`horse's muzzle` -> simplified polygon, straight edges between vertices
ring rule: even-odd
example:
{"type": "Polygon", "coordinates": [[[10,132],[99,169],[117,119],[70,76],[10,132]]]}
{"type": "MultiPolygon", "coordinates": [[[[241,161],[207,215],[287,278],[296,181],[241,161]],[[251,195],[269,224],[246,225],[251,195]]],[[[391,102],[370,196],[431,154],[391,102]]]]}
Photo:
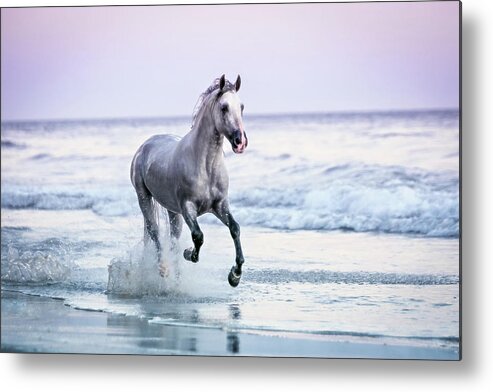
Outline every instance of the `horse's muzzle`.
{"type": "Polygon", "coordinates": [[[245,132],[240,130],[236,130],[230,140],[232,147],[233,151],[237,154],[239,154],[243,153],[246,148],[248,144],[248,139],[245,132]]]}

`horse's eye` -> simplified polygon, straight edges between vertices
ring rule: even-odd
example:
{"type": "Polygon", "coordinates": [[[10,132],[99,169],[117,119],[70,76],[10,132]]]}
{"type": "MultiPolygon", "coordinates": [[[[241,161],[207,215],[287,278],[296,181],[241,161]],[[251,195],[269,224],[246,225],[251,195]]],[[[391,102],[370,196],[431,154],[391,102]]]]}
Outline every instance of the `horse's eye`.
{"type": "Polygon", "coordinates": [[[241,110],[243,113],[244,108],[244,104],[241,104],[241,110]]]}
{"type": "Polygon", "coordinates": [[[227,104],[223,104],[222,106],[221,104],[221,111],[224,113],[228,112],[228,108],[229,109],[227,104]]]}

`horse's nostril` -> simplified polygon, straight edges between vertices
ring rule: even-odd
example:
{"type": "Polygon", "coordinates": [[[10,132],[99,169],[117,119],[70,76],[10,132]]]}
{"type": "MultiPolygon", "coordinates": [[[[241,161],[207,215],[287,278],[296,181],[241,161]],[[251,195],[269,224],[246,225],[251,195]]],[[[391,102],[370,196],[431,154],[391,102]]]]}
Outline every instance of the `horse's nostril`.
{"type": "Polygon", "coordinates": [[[242,141],[241,132],[239,131],[235,131],[234,135],[234,139],[233,139],[235,144],[238,145],[240,145],[242,141]]]}

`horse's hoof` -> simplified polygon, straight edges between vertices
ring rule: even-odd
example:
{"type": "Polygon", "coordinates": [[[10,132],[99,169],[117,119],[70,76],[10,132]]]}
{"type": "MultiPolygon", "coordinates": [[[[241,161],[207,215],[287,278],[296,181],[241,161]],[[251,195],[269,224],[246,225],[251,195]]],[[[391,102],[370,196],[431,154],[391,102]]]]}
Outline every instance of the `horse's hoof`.
{"type": "Polygon", "coordinates": [[[241,276],[241,272],[240,274],[236,274],[235,271],[236,267],[234,266],[233,266],[228,276],[228,280],[229,284],[233,287],[237,287],[240,281],[241,276]]]}
{"type": "Polygon", "coordinates": [[[198,262],[198,255],[197,257],[194,253],[194,248],[189,248],[184,250],[183,255],[185,259],[194,263],[198,262]]]}
{"type": "Polygon", "coordinates": [[[159,273],[162,278],[169,277],[169,269],[166,263],[162,262],[160,263],[159,264],[159,273]]]}

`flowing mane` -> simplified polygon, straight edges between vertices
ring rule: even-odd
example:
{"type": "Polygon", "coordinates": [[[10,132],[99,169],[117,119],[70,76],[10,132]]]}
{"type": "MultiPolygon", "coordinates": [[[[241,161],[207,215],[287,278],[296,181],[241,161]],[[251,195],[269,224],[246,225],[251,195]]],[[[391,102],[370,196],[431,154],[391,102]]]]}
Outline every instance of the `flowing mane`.
{"type": "MultiPolygon", "coordinates": [[[[198,116],[208,99],[214,91],[219,90],[220,86],[220,78],[215,78],[212,83],[199,97],[193,111],[192,118],[191,128],[192,130],[196,122],[198,116]]],[[[235,89],[235,85],[227,80],[226,79],[225,85],[223,88],[222,92],[230,91],[235,89]]]]}

